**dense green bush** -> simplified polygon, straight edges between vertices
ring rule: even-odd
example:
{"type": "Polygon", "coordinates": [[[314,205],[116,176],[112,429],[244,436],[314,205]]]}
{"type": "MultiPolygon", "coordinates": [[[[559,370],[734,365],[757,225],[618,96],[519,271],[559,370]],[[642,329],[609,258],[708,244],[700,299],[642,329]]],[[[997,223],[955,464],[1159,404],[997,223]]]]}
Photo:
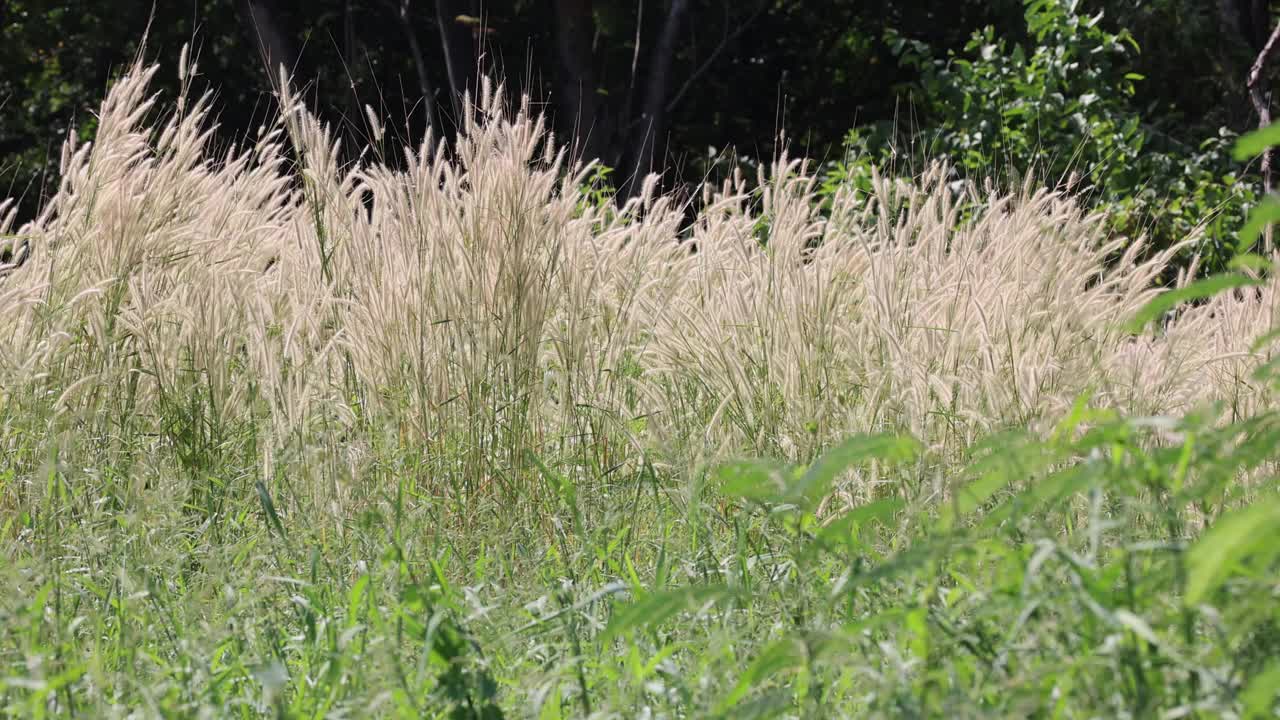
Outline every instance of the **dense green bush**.
{"type": "Polygon", "coordinates": [[[847,135],[847,158],[828,169],[828,193],[846,181],[865,182],[871,162],[901,170],[926,158],[946,158],[959,176],[993,177],[1014,184],[1028,171],[1049,184],[1080,191],[1091,206],[1107,212],[1113,230],[1132,236],[1151,235],[1159,249],[1198,236],[1186,255],[1200,253],[1205,270],[1221,270],[1238,249],[1234,233],[1258,195],[1254,182],[1242,178],[1230,157],[1231,134],[1225,128],[1193,149],[1159,131],[1142,116],[1141,75],[1125,71],[1138,47],[1129,31],[1105,29],[1102,14],[1084,15],[1079,0],[1026,0],[1025,20],[1032,47],[1010,42],[990,27],[975,32],[963,52],[940,55],[927,44],[891,31],[886,38],[902,61],[918,70],[920,79],[910,90],[915,125],[906,128],[885,124],[856,128],[847,135]]]}
{"type": "MultiPolygon", "coordinates": [[[[794,622],[754,657],[721,708],[753,697],[757,705],[786,696],[813,712],[839,697],[846,682],[838,669],[874,656],[897,668],[867,674],[873,687],[859,713],[879,717],[1153,717],[1185,712],[1206,716],[1271,717],[1280,681],[1280,619],[1271,600],[1280,552],[1274,529],[1280,525],[1280,501],[1271,482],[1236,484],[1276,459],[1280,419],[1274,412],[1222,428],[1207,421],[1212,417],[1128,419],[1088,410],[1082,402],[1047,441],[1024,434],[1000,435],[974,447],[971,466],[954,477],[947,502],[931,510],[897,494],[832,517],[816,511],[833,480],[852,466],[920,461],[910,438],[856,437],[805,469],[763,462],[735,463],[720,470],[721,489],[745,500],[734,526],[757,527],[777,566],[791,569],[777,585],[739,588],[738,603],[781,602],[791,606],[794,622]],[[785,602],[778,594],[791,590],[796,598],[785,602]]],[[[687,590],[662,598],[669,604],[692,594],[687,590]]],[[[639,605],[651,610],[661,602],[651,597],[639,605]]]]}

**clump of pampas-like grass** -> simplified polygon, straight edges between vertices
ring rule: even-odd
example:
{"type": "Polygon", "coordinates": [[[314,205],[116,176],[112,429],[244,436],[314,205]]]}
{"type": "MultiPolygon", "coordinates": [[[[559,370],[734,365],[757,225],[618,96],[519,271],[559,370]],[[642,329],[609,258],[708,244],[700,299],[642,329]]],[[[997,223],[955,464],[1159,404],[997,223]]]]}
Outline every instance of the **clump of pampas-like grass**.
{"type": "Polygon", "coordinates": [[[467,482],[522,464],[525,451],[592,457],[603,466],[647,456],[682,463],[742,452],[772,452],[803,459],[850,432],[909,431],[937,448],[961,447],[995,427],[1036,425],[1063,412],[1082,392],[1126,412],[1176,412],[1213,399],[1246,413],[1271,401],[1248,372],[1259,356],[1250,343],[1270,326],[1276,288],[1224,297],[1184,312],[1166,327],[1134,339],[1122,326],[1154,293],[1174,249],[1143,257],[1142,242],[1107,237],[1100,218],[1084,213],[1071,197],[1025,185],[1008,194],[948,183],[941,165],[912,180],[875,176],[872,194],[843,190],[822,215],[807,165],[783,156],[761,171],[752,190],[743,176],[704,190],[705,202],[686,242],[679,241],[683,209],[648,183],[639,196],[613,212],[583,204],[578,189],[589,168],[574,164],[526,104],[512,109],[500,89],[485,83],[448,152],[434,136],[404,151],[404,170],[369,159],[347,164],[333,134],[285,90],[277,122],[237,150],[214,148],[210,95],[193,100],[189,88],[158,124],[148,86],[158,68],[137,66],[110,90],[93,143],[63,147],[61,186],[37,220],[20,229],[32,256],[0,282],[0,395],[9,425],[23,412],[109,439],[130,423],[163,437],[175,412],[197,412],[207,427],[254,427],[264,454],[341,437],[356,451],[387,440],[412,445],[467,482]]]}

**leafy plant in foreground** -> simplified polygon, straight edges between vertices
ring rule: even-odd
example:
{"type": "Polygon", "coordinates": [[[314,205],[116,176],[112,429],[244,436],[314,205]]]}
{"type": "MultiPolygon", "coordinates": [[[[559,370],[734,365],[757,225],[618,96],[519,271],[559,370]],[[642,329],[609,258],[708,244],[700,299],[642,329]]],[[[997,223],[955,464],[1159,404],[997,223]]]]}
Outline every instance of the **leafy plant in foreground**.
{"type": "Polygon", "coordinates": [[[737,465],[724,469],[728,491],[748,498],[791,543],[785,548],[801,574],[815,573],[829,562],[845,569],[826,593],[826,602],[851,608],[835,626],[817,628],[800,622],[748,665],[721,710],[781,683],[793,672],[827,676],[850,654],[873,666],[899,653],[918,662],[886,685],[886,697],[871,704],[886,712],[907,707],[931,716],[958,708],[1049,717],[1057,712],[1148,715],[1180,708],[1261,715],[1276,701],[1275,657],[1280,656],[1280,618],[1272,602],[1280,556],[1280,504],[1271,470],[1280,442],[1280,417],[1274,414],[1219,428],[1202,418],[1130,420],[1084,410],[1083,403],[1049,441],[1009,435],[975,450],[972,464],[935,513],[889,498],[820,519],[795,491],[800,479],[779,488],[778,477],[807,477],[789,468],[737,465]],[[912,528],[909,540],[883,556],[868,541],[877,520],[883,528],[899,523],[912,528]],[[856,609],[865,591],[895,599],[871,614],[856,609]],[[1165,445],[1154,440],[1158,430],[1176,433],[1177,441],[1165,445]],[[1235,484],[1242,475],[1256,478],[1255,483],[1235,484]]]}
{"type": "MultiPolygon", "coordinates": [[[[1103,714],[1142,717],[1174,712],[1261,717],[1273,711],[1280,688],[1280,615],[1271,599],[1280,586],[1280,503],[1273,470],[1280,455],[1280,414],[1274,411],[1225,425],[1210,411],[1182,417],[1127,418],[1089,407],[1083,397],[1047,438],[1020,433],[998,435],[971,449],[969,466],[950,483],[945,503],[921,504],[893,495],[838,512],[822,512],[821,502],[845,473],[864,465],[928,467],[929,455],[911,438],[863,435],[844,442],[806,468],[764,460],[729,463],[715,473],[721,492],[740,499],[734,524],[754,525],[796,575],[824,589],[797,602],[790,626],[746,664],[714,710],[726,717],[748,709],[757,717],[799,710],[808,715],[838,700],[840,669],[851,663],[869,668],[900,667],[882,678],[862,711],[934,716],[997,713],[1041,717],[1103,714]]],[[[714,603],[764,603],[767,590],[693,586],[646,597],[616,615],[603,640],[714,603]]],[[[1274,381],[1261,371],[1258,382],[1274,381]]]]}

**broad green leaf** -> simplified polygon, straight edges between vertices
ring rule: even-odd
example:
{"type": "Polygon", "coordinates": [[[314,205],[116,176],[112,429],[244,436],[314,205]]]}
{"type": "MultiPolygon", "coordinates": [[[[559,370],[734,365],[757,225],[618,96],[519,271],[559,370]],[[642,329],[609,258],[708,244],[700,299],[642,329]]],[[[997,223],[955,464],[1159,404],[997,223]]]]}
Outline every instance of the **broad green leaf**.
{"type": "Polygon", "coordinates": [[[638,627],[653,627],[682,612],[711,603],[719,602],[736,594],[733,590],[721,585],[699,585],[652,593],[624,608],[614,616],[600,637],[601,642],[607,642],[620,634],[638,627]]]}
{"type": "Polygon", "coordinates": [[[818,541],[822,543],[843,543],[847,540],[852,529],[863,525],[873,520],[888,525],[894,515],[904,507],[904,502],[896,498],[887,498],[858,507],[851,510],[825,526],[817,534],[818,541]]]}
{"type": "Polygon", "coordinates": [[[846,592],[881,581],[898,577],[914,571],[938,558],[946,556],[956,550],[959,540],[949,537],[944,537],[931,541],[923,540],[917,541],[891,558],[851,578],[845,588],[846,592]]]}
{"type": "Polygon", "coordinates": [[[1243,270],[1268,271],[1275,268],[1275,264],[1269,260],[1257,254],[1249,252],[1245,252],[1234,257],[1228,262],[1228,269],[1233,270],[1243,270]]]}
{"type": "Polygon", "coordinates": [[[846,636],[853,637],[889,624],[897,625],[903,622],[907,614],[912,611],[913,607],[905,605],[898,605],[848,624],[841,628],[846,636]]]}
{"type": "Polygon", "coordinates": [[[1250,251],[1256,243],[1257,239],[1268,226],[1280,220],[1280,201],[1274,196],[1268,196],[1250,211],[1249,215],[1244,227],[1240,230],[1237,251],[1242,253],[1250,251]]]}
{"type": "Polygon", "coordinates": [[[1280,123],[1276,123],[1264,128],[1245,134],[1238,139],[1232,151],[1233,158],[1237,161],[1243,161],[1248,160],[1259,155],[1269,148],[1280,145],[1280,123]]]}
{"type": "MultiPolygon", "coordinates": [[[[1136,334],[1142,332],[1146,325],[1162,316],[1167,312],[1182,303],[1191,300],[1208,298],[1227,290],[1261,284],[1260,280],[1237,274],[1220,274],[1196,281],[1184,287],[1164,292],[1149,302],[1139,310],[1128,326],[1129,331],[1136,334]]],[[[1280,217],[1280,205],[1277,205],[1277,217],[1280,217]]]]}
{"type": "Polygon", "coordinates": [[[859,435],[844,441],[821,456],[786,492],[788,499],[804,504],[814,505],[825,496],[836,478],[855,464],[871,460],[879,460],[891,462],[907,462],[915,458],[923,447],[918,441],[908,436],[882,434],[878,435],[859,435]]]}
{"type": "Polygon", "coordinates": [[[912,654],[919,660],[926,660],[928,653],[928,645],[929,631],[927,618],[929,610],[923,606],[919,606],[907,613],[904,619],[904,627],[907,631],[906,636],[907,644],[912,654]]]}
{"type": "Polygon", "coordinates": [[[1184,662],[1177,651],[1158,636],[1146,621],[1141,617],[1125,609],[1118,609],[1113,612],[1113,617],[1116,622],[1127,629],[1152,646],[1158,648],[1164,655],[1178,662],[1184,662]]]}
{"type": "Polygon", "coordinates": [[[268,525],[279,533],[280,537],[287,541],[288,537],[280,518],[275,508],[274,503],[268,490],[264,482],[259,479],[256,483],[256,487],[260,502],[268,519],[268,525]]]}
{"type": "Polygon", "coordinates": [[[736,720],[760,720],[779,716],[792,707],[794,701],[792,688],[779,688],[764,693],[760,696],[731,708],[731,712],[722,713],[718,717],[736,720]]]}
{"type": "Polygon", "coordinates": [[[1092,392],[1087,390],[1077,396],[1073,404],[1071,412],[1056,425],[1052,435],[1055,441],[1070,439],[1078,428],[1087,420],[1091,413],[1088,404],[1092,396],[1092,392]]]}
{"type": "Polygon", "coordinates": [[[364,599],[366,593],[370,584],[370,576],[366,573],[360,576],[349,592],[348,599],[348,616],[347,618],[348,626],[354,626],[360,616],[360,606],[364,599]]]}
{"type": "Polygon", "coordinates": [[[1280,661],[1273,661],[1260,673],[1253,677],[1245,688],[1241,695],[1244,710],[1243,717],[1249,720],[1253,720],[1257,718],[1275,718],[1274,710],[1280,690],[1280,661]]]}
{"type": "Polygon", "coordinates": [[[775,642],[763,650],[740,677],[733,690],[722,700],[717,709],[717,714],[723,714],[736,705],[758,684],[780,673],[792,672],[803,665],[805,661],[806,651],[804,643],[798,637],[788,636],[775,642]]]}
{"type": "Polygon", "coordinates": [[[950,511],[942,511],[936,526],[943,531],[951,529],[956,522],[970,514],[1013,480],[1013,472],[988,472],[956,492],[950,511]]]}
{"type": "Polygon", "coordinates": [[[1091,487],[1102,484],[1103,480],[1103,468],[1096,463],[1078,463],[1053,473],[1033,483],[1029,487],[982,518],[982,525],[988,529],[998,527],[1017,511],[1030,512],[1038,510],[1048,503],[1058,503],[1091,487]]]}
{"type": "Polygon", "coordinates": [[[576,507],[576,487],[570,480],[561,476],[553,471],[532,451],[526,451],[526,458],[533,463],[546,482],[562,501],[570,508],[576,507]]]}
{"type": "Polygon", "coordinates": [[[726,495],[763,502],[780,500],[791,470],[787,465],[772,460],[739,460],[720,466],[715,473],[716,480],[726,495]]]}
{"type": "Polygon", "coordinates": [[[1266,347],[1280,338],[1280,327],[1266,332],[1251,344],[1250,352],[1257,353],[1265,349],[1266,347]]]}
{"type": "Polygon", "coordinates": [[[944,531],[950,530],[956,521],[970,514],[1002,489],[1015,481],[1030,479],[1046,471],[1061,457],[1061,453],[1032,435],[1024,432],[1008,432],[993,436],[994,441],[983,444],[984,454],[978,457],[964,473],[964,477],[975,478],[968,485],[957,490],[954,495],[951,512],[943,511],[936,524],[937,529],[944,531]]]}
{"type": "Polygon", "coordinates": [[[1254,380],[1265,383],[1270,382],[1280,381],[1280,354],[1255,368],[1251,375],[1254,380]]]}
{"type": "Polygon", "coordinates": [[[1205,532],[1188,553],[1188,580],[1186,598],[1188,604],[1199,603],[1228,579],[1239,562],[1253,552],[1280,544],[1280,497],[1270,496],[1251,505],[1224,515],[1205,532]]]}

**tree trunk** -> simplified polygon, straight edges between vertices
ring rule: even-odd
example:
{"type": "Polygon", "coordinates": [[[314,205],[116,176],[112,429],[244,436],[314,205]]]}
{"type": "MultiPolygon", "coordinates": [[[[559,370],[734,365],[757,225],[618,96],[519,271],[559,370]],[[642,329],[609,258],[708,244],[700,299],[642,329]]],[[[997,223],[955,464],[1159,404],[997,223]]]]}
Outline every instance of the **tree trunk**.
{"type": "MultiPolygon", "coordinates": [[[[1270,27],[1270,14],[1267,0],[1221,0],[1222,17],[1228,28],[1238,34],[1256,58],[1249,71],[1246,87],[1251,102],[1258,116],[1258,128],[1264,128],[1272,124],[1270,83],[1266,79],[1265,71],[1270,55],[1274,50],[1280,26],[1273,31],[1270,27]]],[[[1270,195],[1273,190],[1273,173],[1274,151],[1268,147],[1262,154],[1261,167],[1264,195],[1270,195]]],[[[1274,248],[1274,229],[1269,223],[1263,231],[1262,254],[1269,256],[1274,248]]]]}
{"type": "Polygon", "coordinates": [[[348,99],[348,113],[351,120],[347,125],[349,137],[357,143],[351,147],[359,148],[372,143],[371,135],[358,132],[359,124],[367,123],[362,106],[360,92],[365,74],[366,65],[359,60],[362,53],[362,45],[357,32],[356,13],[351,0],[343,0],[343,37],[342,56],[350,92],[348,99]]]}
{"type": "Polygon", "coordinates": [[[473,98],[479,70],[477,64],[475,48],[477,36],[467,24],[459,20],[459,16],[470,16],[475,10],[475,4],[466,0],[436,0],[436,14],[450,87],[450,100],[455,122],[460,126],[463,112],[462,100],[464,93],[471,91],[473,98]]]}
{"type": "Polygon", "coordinates": [[[670,74],[679,37],[689,6],[689,0],[672,0],[649,64],[645,95],[640,116],[637,120],[636,138],[633,144],[633,160],[623,193],[624,197],[634,197],[643,187],[644,179],[649,173],[659,169],[654,161],[664,154],[667,116],[666,107],[670,81],[670,74]]]}
{"type": "Polygon", "coordinates": [[[283,32],[265,0],[247,0],[249,30],[258,49],[272,87],[279,93],[282,89],[279,85],[279,76],[281,65],[285,68],[286,74],[292,74],[297,69],[297,58],[287,37],[283,32]]]}
{"type": "Polygon", "coordinates": [[[593,68],[592,41],[595,29],[591,0],[555,0],[559,62],[557,75],[556,110],[557,127],[561,140],[571,143],[571,149],[585,161],[601,158],[608,132],[604,125],[596,90],[596,80],[593,68]]]}
{"type": "Polygon", "coordinates": [[[1247,44],[1253,55],[1258,55],[1271,32],[1270,15],[1267,11],[1267,0],[1219,0],[1219,8],[1224,26],[1228,29],[1229,35],[1239,36],[1247,44]]]}
{"type": "Polygon", "coordinates": [[[396,14],[398,22],[409,46],[418,81],[418,87],[425,112],[428,130],[435,131],[437,140],[443,139],[439,136],[440,129],[437,125],[435,109],[435,95],[433,90],[420,43],[410,15],[410,0],[386,0],[387,4],[396,14]]]}

